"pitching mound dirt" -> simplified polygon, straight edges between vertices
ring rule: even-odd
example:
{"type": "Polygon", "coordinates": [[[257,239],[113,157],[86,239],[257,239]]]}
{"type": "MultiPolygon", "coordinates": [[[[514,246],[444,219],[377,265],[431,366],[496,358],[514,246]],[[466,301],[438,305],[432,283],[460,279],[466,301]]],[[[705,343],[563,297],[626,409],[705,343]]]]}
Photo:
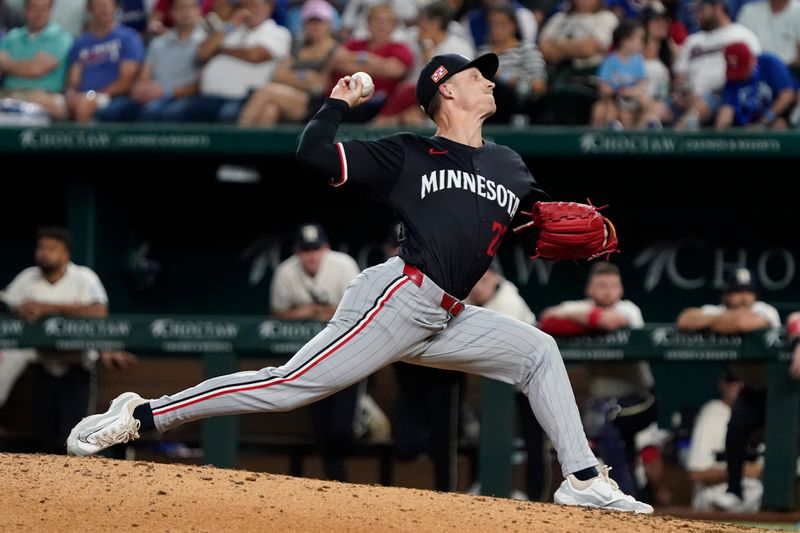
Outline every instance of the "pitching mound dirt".
{"type": "Polygon", "coordinates": [[[685,520],[659,516],[649,517],[484,497],[409,489],[347,484],[244,471],[143,462],[42,455],[0,454],[0,529],[7,531],[80,531],[85,532],[134,531],[183,531],[400,532],[577,532],[611,531],[618,532],[731,532],[748,530],[728,525],[685,520]]]}

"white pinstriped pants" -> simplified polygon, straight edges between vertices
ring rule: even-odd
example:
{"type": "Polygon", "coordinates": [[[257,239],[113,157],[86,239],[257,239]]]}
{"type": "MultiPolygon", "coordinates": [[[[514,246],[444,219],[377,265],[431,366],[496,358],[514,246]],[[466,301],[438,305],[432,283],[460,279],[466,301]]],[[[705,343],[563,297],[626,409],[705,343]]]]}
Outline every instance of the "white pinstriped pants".
{"type": "Polygon", "coordinates": [[[259,412],[288,411],[319,400],[363,379],[386,365],[399,361],[477,374],[517,386],[527,395],[535,415],[554,444],[565,475],[598,464],[588,445],[567,374],[555,341],[550,336],[531,326],[499,313],[471,305],[454,318],[439,306],[444,291],[425,276],[420,287],[403,274],[404,262],[395,256],[384,263],[365,270],[351,281],[335,314],[325,329],[312,339],[284,365],[212,378],[184,391],[151,401],[156,428],[162,432],[187,422],[214,416],[259,412]]]}

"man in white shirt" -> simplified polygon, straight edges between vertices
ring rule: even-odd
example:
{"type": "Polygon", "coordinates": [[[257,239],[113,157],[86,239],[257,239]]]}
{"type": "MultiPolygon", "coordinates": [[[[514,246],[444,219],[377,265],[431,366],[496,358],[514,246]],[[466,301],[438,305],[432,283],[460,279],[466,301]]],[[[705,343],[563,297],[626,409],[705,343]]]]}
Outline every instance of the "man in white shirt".
{"type": "Polygon", "coordinates": [[[740,24],[732,22],[725,0],[698,0],[696,14],[701,30],[688,37],[673,65],[673,92],[670,104],[669,116],[663,117],[665,122],[674,123],[676,129],[695,129],[712,121],[720,104],[719,94],[726,82],[726,63],[724,53],[725,47],[736,42],[744,42],[755,56],[761,53],[762,48],[756,35],[750,30],[740,24]]]}
{"type": "Polygon", "coordinates": [[[759,40],[764,52],[772,52],[778,56],[788,65],[797,64],[800,47],[800,2],[796,0],[758,0],[744,5],[738,15],[737,22],[753,31],[759,40]]]}
{"type": "Polygon", "coordinates": [[[289,54],[292,38],[289,31],[275,22],[271,17],[274,7],[274,0],[242,0],[227,23],[220,22],[215,25],[208,37],[198,48],[197,56],[200,61],[205,63],[200,75],[199,96],[188,100],[182,111],[172,110],[177,119],[198,122],[212,122],[235,123],[250,92],[269,81],[278,63],[289,54]]]}
{"type": "MultiPolygon", "coordinates": [[[[49,227],[40,229],[37,235],[34,266],[27,268],[17,275],[3,292],[3,299],[12,312],[29,322],[35,322],[51,314],[70,317],[102,318],[108,315],[108,296],[97,275],[88,267],[76,265],[70,261],[70,235],[61,228],[49,227]]],[[[123,366],[130,361],[128,354],[87,352],[14,350],[4,352],[4,357],[30,360],[37,355],[34,415],[36,419],[36,426],[41,432],[41,452],[64,453],[64,442],[72,427],[88,413],[92,391],[92,371],[97,357],[103,357],[106,364],[123,366]]]]}
{"type": "Polygon", "coordinates": [[[746,268],[737,268],[727,276],[724,284],[721,304],[708,304],[701,307],[690,307],[681,312],[677,320],[677,328],[686,331],[695,331],[708,330],[712,332],[727,335],[736,335],[745,334],[759,329],[780,327],[780,317],[778,311],[770,304],[757,300],[757,285],[751,272],[746,268]]]}
{"type": "Polygon", "coordinates": [[[331,250],[325,230],[319,224],[303,224],[296,229],[294,239],[294,254],[279,265],[276,270],[271,283],[271,312],[274,317],[281,319],[331,320],[348,283],[359,273],[360,269],[354,259],[347,254],[331,250]]]}
{"type": "MultiPolygon", "coordinates": [[[[677,328],[686,331],[706,331],[726,335],[743,335],[760,329],[780,327],[780,315],[774,307],[757,299],[757,285],[752,273],[746,268],[737,268],[726,277],[723,289],[722,304],[687,308],[677,318],[677,328]]],[[[766,394],[763,364],[744,365],[742,371],[746,384],[733,404],[725,442],[728,486],[727,491],[715,495],[713,502],[716,507],[732,512],[749,510],[753,507],[744,498],[742,479],[747,448],[754,433],[764,427],[766,394]]]]}
{"type": "MultiPolygon", "coordinates": [[[[312,223],[299,226],[294,234],[294,254],[279,265],[274,273],[271,284],[271,312],[273,317],[285,320],[335,320],[334,314],[348,284],[361,271],[354,259],[347,254],[331,250],[326,232],[321,225],[312,223]]],[[[387,418],[366,393],[366,379],[311,405],[311,414],[318,445],[323,459],[326,478],[346,482],[347,476],[344,459],[356,439],[368,432],[372,440],[387,440],[390,432],[387,418]]]]}

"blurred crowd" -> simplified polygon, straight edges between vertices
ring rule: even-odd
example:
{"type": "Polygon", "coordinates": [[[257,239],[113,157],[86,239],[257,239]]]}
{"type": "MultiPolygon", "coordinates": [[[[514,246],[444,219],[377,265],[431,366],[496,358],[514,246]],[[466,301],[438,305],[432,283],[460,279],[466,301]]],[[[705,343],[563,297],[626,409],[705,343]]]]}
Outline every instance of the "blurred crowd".
{"type": "Polygon", "coordinates": [[[415,102],[414,86],[421,67],[435,54],[456,53],[469,57],[492,51],[501,58],[495,89],[497,112],[489,123],[523,126],[530,124],[587,125],[603,129],[718,128],[786,129],[800,126],[797,77],[800,42],[800,3],[796,0],[608,0],[466,0],[91,0],[0,0],[0,123],[50,123],[54,121],[167,122],[229,123],[251,128],[303,122],[316,111],[339,77],[359,71],[369,72],[375,82],[375,97],[346,117],[349,121],[385,126],[429,124],[415,102]]]}

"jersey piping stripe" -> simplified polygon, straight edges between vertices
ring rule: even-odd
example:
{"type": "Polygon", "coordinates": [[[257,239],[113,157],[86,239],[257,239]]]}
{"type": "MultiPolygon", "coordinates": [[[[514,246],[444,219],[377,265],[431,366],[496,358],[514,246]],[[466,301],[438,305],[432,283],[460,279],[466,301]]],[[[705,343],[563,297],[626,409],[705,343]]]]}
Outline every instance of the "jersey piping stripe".
{"type": "Polygon", "coordinates": [[[265,388],[278,384],[293,381],[333,354],[348,343],[370,323],[381,310],[389,299],[401,286],[410,281],[409,277],[401,276],[393,281],[376,300],[372,308],[365,313],[360,320],[344,333],[293,371],[283,377],[275,376],[262,380],[220,387],[152,409],[153,416],[157,416],[213,398],[230,393],[242,392],[265,388]]]}
{"type": "Polygon", "coordinates": [[[336,147],[337,147],[340,158],[340,164],[341,176],[340,181],[330,183],[334,187],[338,187],[344,184],[348,179],[348,167],[346,155],[342,143],[336,143],[336,147]]]}

